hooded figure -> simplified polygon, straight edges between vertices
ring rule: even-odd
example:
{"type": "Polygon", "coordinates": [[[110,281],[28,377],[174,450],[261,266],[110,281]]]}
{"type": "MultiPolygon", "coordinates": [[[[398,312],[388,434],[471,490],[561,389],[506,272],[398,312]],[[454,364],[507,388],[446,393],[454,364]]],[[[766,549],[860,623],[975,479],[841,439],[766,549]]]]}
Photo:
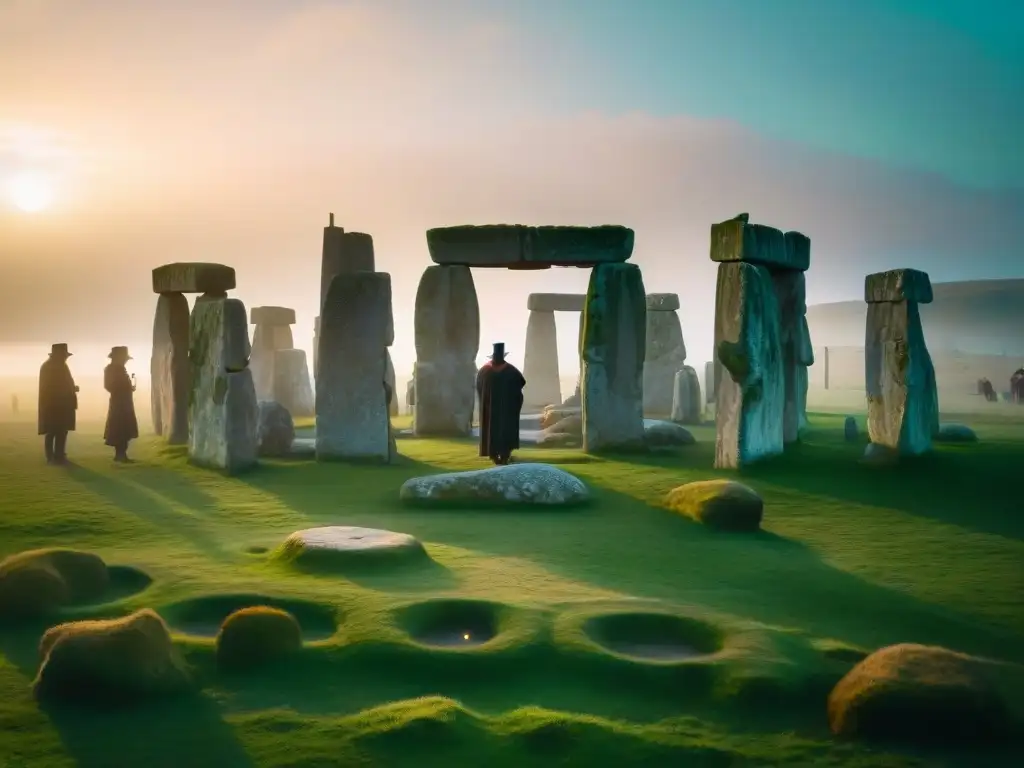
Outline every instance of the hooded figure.
{"type": "Polygon", "coordinates": [[[72,355],[68,350],[68,344],[53,344],[49,358],[40,368],[38,408],[38,434],[44,435],[44,448],[47,462],[61,464],[67,462],[66,447],[68,433],[76,429],[77,394],[79,390],[75,383],[67,362],[72,355]]]}
{"type": "Polygon", "coordinates": [[[504,343],[495,343],[490,360],[478,371],[476,385],[480,406],[480,432],[479,455],[488,457],[497,465],[509,464],[512,451],[519,448],[520,415],[523,402],[523,391],[526,381],[521,372],[505,360],[504,343]]]}
{"type": "Polygon", "coordinates": [[[111,363],[107,365],[104,371],[104,386],[110,397],[104,435],[105,444],[115,449],[115,462],[128,463],[127,449],[129,442],[139,437],[138,424],[133,399],[136,386],[133,379],[126,370],[126,363],[132,359],[126,347],[114,347],[109,356],[111,363]]]}

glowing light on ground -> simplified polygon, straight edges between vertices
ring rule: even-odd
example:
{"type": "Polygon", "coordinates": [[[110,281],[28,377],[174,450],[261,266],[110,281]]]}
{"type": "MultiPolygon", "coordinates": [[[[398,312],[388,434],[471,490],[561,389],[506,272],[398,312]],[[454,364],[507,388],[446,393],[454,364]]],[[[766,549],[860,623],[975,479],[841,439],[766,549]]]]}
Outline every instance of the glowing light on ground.
{"type": "Polygon", "coordinates": [[[12,176],[7,182],[5,191],[10,202],[17,208],[26,213],[35,213],[46,209],[52,204],[54,197],[53,185],[51,179],[43,173],[25,172],[12,176]]]}

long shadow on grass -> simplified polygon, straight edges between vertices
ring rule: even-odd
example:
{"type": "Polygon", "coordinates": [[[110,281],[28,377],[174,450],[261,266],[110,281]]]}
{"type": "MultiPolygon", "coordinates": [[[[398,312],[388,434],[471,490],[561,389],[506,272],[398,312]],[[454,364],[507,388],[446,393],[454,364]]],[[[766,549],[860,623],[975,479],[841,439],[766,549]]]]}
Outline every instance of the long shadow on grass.
{"type": "Polygon", "coordinates": [[[179,505],[197,511],[206,511],[217,507],[215,498],[198,488],[181,472],[156,466],[134,465],[126,478],[179,505]]]}
{"type": "Polygon", "coordinates": [[[188,515],[178,511],[166,502],[153,496],[130,483],[77,465],[73,465],[67,468],[70,477],[120,509],[150,523],[156,527],[174,533],[205,554],[215,559],[224,559],[226,554],[216,539],[203,529],[202,524],[188,515]]]}

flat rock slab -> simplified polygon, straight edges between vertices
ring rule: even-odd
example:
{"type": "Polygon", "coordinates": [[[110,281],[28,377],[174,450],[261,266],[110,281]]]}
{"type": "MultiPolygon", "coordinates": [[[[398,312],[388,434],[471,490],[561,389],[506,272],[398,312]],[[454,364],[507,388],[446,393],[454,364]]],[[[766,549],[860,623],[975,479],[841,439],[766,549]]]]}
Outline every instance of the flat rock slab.
{"type": "Polygon", "coordinates": [[[428,248],[432,259],[437,264],[500,268],[541,268],[549,266],[591,267],[597,264],[623,262],[630,258],[634,244],[634,231],[626,227],[611,225],[593,227],[561,226],[489,225],[481,226],[466,225],[431,229],[426,232],[428,248]]]}
{"type": "Polygon", "coordinates": [[[743,214],[733,219],[711,225],[711,260],[715,262],[741,262],[761,265],[774,269],[805,271],[809,268],[810,247],[808,239],[796,232],[784,234],[781,230],[767,226],[749,223],[743,214]],[[808,243],[803,247],[804,239],[808,243]]]}
{"type": "Polygon", "coordinates": [[[426,553],[421,541],[408,534],[380,529],[349,526],[327,526],[301,530],[290,534],[282,545],[281,552],[283,558],[299,562],[315,560],[323,563],[332,562],[343,564],[347,562],[363,562],[375,558],[388,559],[425,557],[426,553]]]}
{"type": "Polygon", "coordinates": [[[282,307],[268,306],[263,306],[250,309],[250,323],[256,325],[267,325],[271,326],[286,325],[294,325],[296,322],[296,313],[294,309],[282,307]]]}
{"type": "Polygon", "coordinates": [[[158,294],[177,293],[199,293],[222,294],[234,289],[236,285],[236,275],[234,269],[225,265],[211,263],[183,262],[167,264],[156,268],[152,271],[152,280],[153,292],[158,294]]]}
{"type": "Polygon", "coordinates": [[[933,292],[928,273],[913,269],[899,269],[878,273],[870,274],[865,277],[865,303],[879,303],[909,301],[926,304],[933,302],[933,292]]]}
{"type": "Polygon", "coordinates": [[[653,293],[646,296],[647,311],[651,312],[662,311],[675,311],[680,309],[680,301],[677,293],[653,293]]]}
{"type": "Polygon", "coordinates": [[[413,503],[497,503],[548,506],[569,506],[587,501],[590,495],[587,486],[578,478],[556,467],[545,464],[514,464],[480,470],[449,473],[413,478],[404,483],[400,491],[400,499],[413,503]]]}
{"type": "Polygon", "coordinates": [[[527,305],[528,310],[533,311],[568,312],[582,312],[585,306],[586,294],[538,293],[532,293],[528,296],[527,305]]]}
{"type": "Polygon", "coordinates": [[[976,434],[971,428],[961,424],[950,424],[940,424],[938,432],[932,439],[937,442],[956,443],[970,443],[977,442],[978,439],[976,434]]]}
{"type": "Polygon", "coordinates": [[[734,481],[716,480],[692,482],[678,487],[669,492],[664,503],[670,509],[716,530],[743,532],[759,530],[763,516],[764,501],[754,490],[743,484],[734,481]]]}

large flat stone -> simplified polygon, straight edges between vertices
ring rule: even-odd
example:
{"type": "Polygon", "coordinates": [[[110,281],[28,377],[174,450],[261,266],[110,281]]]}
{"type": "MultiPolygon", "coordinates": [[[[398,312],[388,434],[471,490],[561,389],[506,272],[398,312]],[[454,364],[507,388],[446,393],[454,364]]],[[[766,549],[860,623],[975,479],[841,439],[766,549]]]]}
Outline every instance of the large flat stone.
{"type": "Polygon", "coordinates": [[[153,292],[158,294],[195,293],[223,294],[236,288],[236,275],[234,269],[224,265],[212,263],[185,262],[166,264],[152,270],[152,282],[153,292]]]}
{"type": "Polygon", "coordinates": [[[583,312],[586,299],[586,294],[540,293],[531,293],[528,297],[527,306],[528,310],[533,311],[562,312],[583,312]]]}
{"type": "Polygon", "coordinates": [[[189,360],[190,310],[186,297],[180,293],[169,293],[158,296],[154,320],[151,359],[151,413],[154,431],[172,444],[183,445],[188,443],[189,435],[188,409],[191,384],[191,372],[189,360]]]}
{"type": "Polygon", "coordinates": [[[634,230],[616,225],[609,225],[593,227],[563,226],[485,225],[481,226],[466,225],[431,229],[426,232],[429,252],[434,263],[478,267],[568,266],[589,267],[598,264],[624,262],[631,256],[634,242],[634,230]]]}
{"type": "Polygon", "coordinates": [[[779,230],[765,225],[749,224],[742,216],[731,220],[711,225],[711,247],[710,256],[712,261],[722,263],[739,262],[757,264],[775,269],[788,269],[806,271],[809,267],[809,246],[806,250],[787,247],[786,236],[779,230]]]}
{"type": "Polygon", "coordinates": [[[865,277],[865,301],[870,304],[874,303],[912,301],[921,304],[932,303],[933,294],[929,276],[924,272],[912,269],[898,269],[879,273],[870,274],[865,277]]]}
{"type": "Polygon", "coordinates": [[[255,325],[284,326],[292,325],[296,323],[296,314],[295,310],[291,308],[271,306],[263,306],[251,309],[250,314],[250,323],[255,325]]]}
{"type": "Polygon", "coordinates": [[[678,294],[672,293],[653,293],[647,295],[646,300],[647,312],[668,312],[680,310],[680,302],[678,294]]]}
{"type": "Polygon", "coordinates": [[[483,502],[548,506],[565,506],[582,503],[589,499],[588,487],[577,477],[551,465],[530,463],[501,466],[480,470],[448,473],[412,478],[403,484],[400,491],[401,500],[414,503],[476,503],[483,502]]]}
{"type": "Polygon", "coordinates": [[[281,553],[283,557],[300,565],[343,565],[425,558],[426,552],[421,542],[411,535],[387,530],[350,526],[324,526],[297,531],[289,535],[283,544],[281,553]]]}

